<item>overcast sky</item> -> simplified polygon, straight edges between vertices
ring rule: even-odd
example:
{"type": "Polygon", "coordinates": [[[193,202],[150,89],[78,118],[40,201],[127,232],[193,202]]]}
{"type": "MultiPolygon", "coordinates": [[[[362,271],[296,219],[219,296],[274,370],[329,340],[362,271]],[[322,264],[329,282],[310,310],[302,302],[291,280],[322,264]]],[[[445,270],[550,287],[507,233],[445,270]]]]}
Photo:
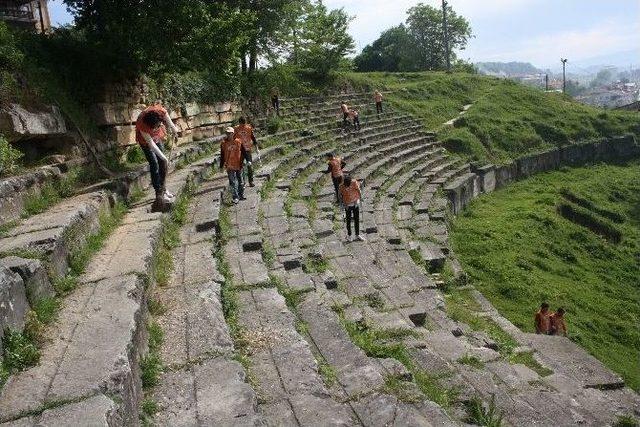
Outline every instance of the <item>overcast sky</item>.
{"type": "MultiPolygon", "coordinates": [[[[568,57],[573,63],[596,57],[602,57],[633,50],[635,54],[629,55],[629,64],[640,64],[640,0],[448,0],[451,6],[470,21],[475,37],[470,43],[466,51],[460,52],[459,56],[474,61],[525,61],[541,67],[555,66],[560,57],[568,57]]],[[[406,10],[420,2],[415,0],[323,0],[327,6],[333,8],[343,7],[354,19],[351,24],[350,31],[356,41],[358,51],[377,38],[382,31],[406,20],[406,10]]],[[[51,0],[50,5],[52,20],[58,25],[70,22],[71,18],[60,0],[51,0]]],[[[441,0],[422,0],[422,3],[440,6],[441,0]]]]}

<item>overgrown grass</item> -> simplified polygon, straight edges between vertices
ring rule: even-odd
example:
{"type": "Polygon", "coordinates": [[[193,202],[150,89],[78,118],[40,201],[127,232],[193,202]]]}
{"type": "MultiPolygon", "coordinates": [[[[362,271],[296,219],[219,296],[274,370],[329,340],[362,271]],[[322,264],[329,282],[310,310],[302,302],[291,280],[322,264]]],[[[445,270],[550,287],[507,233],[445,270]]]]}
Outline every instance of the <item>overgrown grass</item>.
{"type": "Polygon", "coordinates": [[[451,235],[454,249],[474,284],[506,318],[525,331],[534,331],[533,315],[542,301],[550,302],[553,310],[563,305],[568,311],[569,337],[582,346],[611,369],[621,374],[628,385],[636,390],[640,390],[640,371],[637,366],[640,355],[640,331],[637,326],[640,321],[640,268],[640,162],[634,161],[623,165],[598,165],[587,168],[565,169],[536,176],[475,200],[464,213],[454,221],[451,235]],[[610,242],[590,230],[560,216],[556,209],[557,203],[565,198],[567,191],[588,202],[580,203],[595,216],[602,217],[602,213],[624,220],[616,225],[624,237],[619,244],[610,242]]]}
{"type": "Polygon", "coordinates": [[[472,399],[468,402],[466,404],[468,415],[467,421],[471,424],[489,427],[501,427],[503,415],[497,408],[495,404],[495,397],[493,396],[486,408],[482,401],[476,398],[472,399]]]}
{"type": "Polygon", "coordinates": [[[541,365],[534,357],[532,352],[522,352],[520,353],[515,353],[509,356],[510,363],[515,364],[522,364],[526,366],[535,371],[539,376],[543,377],[551,375],[553,371],[541,365]]]}
{"type": "Polygon", "coordinates": [[[164,334],[159,324],[152,322],[148,324],[149,342],[148,340],[149,352],[140,362],[142,385],[145,389],[151,388],[157,385],[159,381],[159,377],[162,372],[163,367],[159,352],[164,339],[164,334]]]}
{"type": "Polygon", "coordinates": [[[483,361],[476,357],[475,356],[465,355],[457,360],[458,363],[467,365],[477,369],[483,369],[485,365],[483,361]]]}
{"type": "Polygon", "coordinates": [[[24,370],[38,363],[40,356],[40,352],[35,342],[34,337],[29,336],[28,332],[21,332],[13,331],[6,329],[2,340],[3,354],[3,358],[0,370],[0,388],[4,383],[10,374],[24,370]]]}
{"type": "Polygon", "coordinates": [[[451,151],[464,155],[471,159],[501,163],[526,154],[573,142],[632,133],[640,135],[640,125],[634,112],[608,111],[580,104],[561,94],[545,92],[504,79],[460,73],[427,72],[423,73],[352,73],[347,76],[357,88],[371,90],[375,88],[394,91],[385,96],[385,101],[402,111],[410,113],[422,120],[428,129],[436,130],[445,122],[458,116],[465,104],[474,104],[455,125],[439,132],[440,138],[451,151]]]}

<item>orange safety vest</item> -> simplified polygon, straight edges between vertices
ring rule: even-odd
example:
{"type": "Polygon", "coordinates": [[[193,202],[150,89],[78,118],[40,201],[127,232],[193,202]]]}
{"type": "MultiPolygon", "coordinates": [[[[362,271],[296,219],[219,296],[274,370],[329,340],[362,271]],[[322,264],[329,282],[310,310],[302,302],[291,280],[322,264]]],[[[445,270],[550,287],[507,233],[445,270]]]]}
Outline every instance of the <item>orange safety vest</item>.
{"type": "Polygon", "coordinates": [[[360,200],[361,196],[360,186],[357,180],[352,180],[351,185],[347,187],[343,184],[340,185],[340,192],[342,199],[344,205],[351,205],[355,203],[360,200]]]}
{"type": "Polygon", "coordinates": [[[335,178],[343,176],[342,165],[342,159],[339,157],[332,157],[328,162],[331,171],[331,175],[334,179],[335,178]]]}
{"type": "Polygon", "coordinates": [[[221,147],[224,154],[224,165],[227,170],[238,171],[242,169],[242,143],[240,139],[236,138],[230,141],[225,138],[221,143],[221,147]]]}
{"type": "Polygon", "coordinates": [[[166,136],[166,131],[165,126],[163,123],[158,127],[154,129],[145,124],[143,120],[144,116],[150,112],[158,112],[163,119],[168,118],[168,113],[166,109],[160,105],[153,105],[148,107],[140,113],[136,121],[136,141],[142,146],[148,145],[146,140],[142,136],[141,132],[149,134],[154,141],[162,139],[166,136]]]}
{"type": "Polygon", "coordinates": [[[243,125],[239,125],[235,127],[235,131],[234,138],[238,138],[241,140],[242,144],[247,152],[251,152],[253,147],[253,128],[248,123],[243,125]]]}

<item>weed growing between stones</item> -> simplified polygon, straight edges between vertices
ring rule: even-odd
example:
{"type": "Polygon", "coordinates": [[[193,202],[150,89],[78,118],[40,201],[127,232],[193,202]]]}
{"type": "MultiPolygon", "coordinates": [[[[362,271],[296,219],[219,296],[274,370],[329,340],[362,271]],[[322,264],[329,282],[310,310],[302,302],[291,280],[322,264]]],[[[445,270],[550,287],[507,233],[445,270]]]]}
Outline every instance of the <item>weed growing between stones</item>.
{"type": "Polygon", "coordinates": [[[638,427],[640,424],[636,418],[630,415],[622,415],[618,417],[616,421],[613,425],[613,427],[638,427]]]}
{"type": "Polygon", "coordinates": [[[386,393],[395,396],[399,400],[406,403],[420,403],[423,399],[423,395],[415,388],[416,384],[408,381],[404,381],[397,377],[392,375],[386,375],[383,390],[386,393]]]}
{"type": "Polygon", "coordinates": [[[150,297],[147,302],[148,309],[150,314],[154,316],[160,316],[165,314],[167,310],[166,306],[163,302],[156,298],[150,297]]]}
{"type": "Polygon", "coordinates": [[[467,365],[472,367],[476,369],[483,369],[485,365],[485,363],[481,360],[475,356],[465,355],[457,360],[458,363],[467,365]]]}
{"type": "Polygon", "coordinates": [[[337,373],[334,367],[327,362],[323,356],[319,355],[314,353],[314,354],[318,363],[318,371],[324,382],[327,387],[330,388],[334,386],[337,382],[337,373]]]}
{"type": "Polygon", "coordinates": [[[110,212],[102,212],[99,217],[99,227],[98,232],[87,237],[86,242],[83,246],[72,251],[69,262],[72,275],[78,276],[83,273],[92,256],[98,252],[104,245],[107,239],[120,224],[127,211],[127,206],[121,202],[117,202],[110,212]]]}
{"type": "Polygon", "coordinates": [[[513,364],[522,364],[528,367],[533,370],[537,373],[542,377],[548,376],[553,374],[553,370],[547,368],[541,365],[534,357],[533,352],[521,352],[519,353],[515,353],[508,356],[509,362],[513,364]]]}
{"type": "Polygon", "coordinates": [[[9,374],[24,370],[37,364],[40,358],[40,353],[33,339],[27,331],[21,333],[16,331],[12,331],[7,329],[4,333],[2,340],[3,354],[2,367],[0,370],[0,385],[3,385],[9,374]]]}
{"type": "Polygon", "coordinates": [[[127,202],[130,206],[142,200],[146,194],[145,190],[141,187],[137,185],[132,188],[132,189],[129,194],[129,196],[127,202]]]}
{"type": "Polygon", "coordinates": [[[480,426],[493,427],[501,427],[503,415],[496,407],[495,402],[495,396],[491,396],[493,397],[486,408],[484,404],[480,399],[474,398],[469,401],[465,404],[468,414],[467,422],[480,426]]]}
{"type": "Polygon", "coordinates": [[[152,426],[153,424],[152,419],[155,414],[159,411],[159,404],[152,399],[147,397],[143,401],[141,407],[142,412],[141,415],[141,422],[143,426],[152,426]]]}
{"type": "Polygon", "coordinates": [[[60,307],[60,302],[57,298],[51,297],[46,297],[37,301],[34,306],[33,309],[37,317],[37,320],[43,324],[49,324],[53,322],[56,318],[60,307]]]}
{"type": "Polygon", "coordinates": [[[261,252],[263,261],[268,268],[272,268],[276,257],[276,253],[269,240],[265,239],[263,242],[261,252]]]}
{"type": "Polygon", "coordinates": [[[54,290],[55,288],[56,293],[59,297],[68,295],[70,293],[78,286],[78,281],[77,276],[73,275],[67,275],[67,276],[55,278],[53,284],[54,290]]]}
{"type": "Polygon", "coordinates": [[[160,326],[156,322],[152,322],[147,325],[149,335],[149,339],[148,343],[149,351],[147,355],[143,357],[140,363],[142,384],[143,388],[146,389],[153,387],[158,384],[159,378],[163,368],[159,352],[164,338],[164,334],[160,326]]]}
{"type": "Polygon", "coordinates": [[[327,260],[322,257],[309,254],[303,263],[303,271],[308,274],[312,274],[315,273],[319,274],[323,273],[327,271],[329,266],[327,260]]]}

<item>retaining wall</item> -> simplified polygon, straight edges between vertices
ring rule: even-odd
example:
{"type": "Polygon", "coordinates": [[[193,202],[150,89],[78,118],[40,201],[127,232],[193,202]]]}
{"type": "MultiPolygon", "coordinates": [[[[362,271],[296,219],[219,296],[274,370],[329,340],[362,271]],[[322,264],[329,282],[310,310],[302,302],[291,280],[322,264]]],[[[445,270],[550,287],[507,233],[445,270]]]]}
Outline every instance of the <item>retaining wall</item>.
{"type": "Polygon", "coordinates": [[[505,186],[515,181],[526,178],[538,173],[558,169],[562,166],[580,166],[588,163],[628,159],[640,156],[640,146],[633,135],[627,135],[594,142],[569,145],[522,157],[504,165],[499,166],[489,165],[471,168],[473,177],[463,177],[446,186],[444,190],[454,214],[458,213],[467,206],[469,202],[482,193],[488,193],[505,186]]]}

